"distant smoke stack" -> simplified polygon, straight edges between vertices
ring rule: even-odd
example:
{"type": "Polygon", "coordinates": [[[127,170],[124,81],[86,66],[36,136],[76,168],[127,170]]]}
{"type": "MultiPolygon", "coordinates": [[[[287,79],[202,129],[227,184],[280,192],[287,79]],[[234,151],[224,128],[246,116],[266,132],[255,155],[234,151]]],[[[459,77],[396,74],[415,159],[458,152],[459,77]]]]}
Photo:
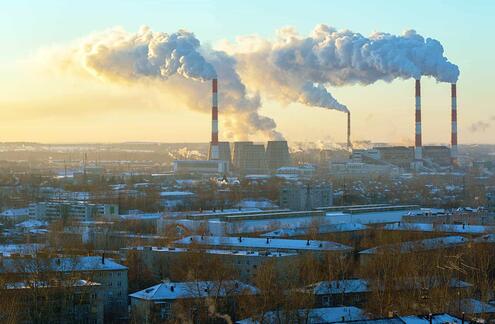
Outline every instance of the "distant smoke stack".
{"type": "Polygon", "coordinates": [[[218,129],[218,85],[216,77],[215,79],[212,79],[212,127],[210,160],[219,160],[219,152],[218,129]]]}
{"type": "Polygon", "coordinates": [[[458,153],[457,146],[457,103],[456,88],[456,84],[451,84],[451,157],[453,165],[457,164],[458,153]]]}
{"type": "Polygon", "coordinates": [[[349,110],[347,113],[347,149],[350,150],[352,149],[351,136],[351,116],[349,110]]]}
{"type": "Polygon", "coordinates": [[[415,143],[414,158],[416,162],[420,162],[422,159],[422,140],[421,109],[421,88],[420,81],[418,78],[415,83],[415,109],[416,107],[415,114],[415,143]]]}

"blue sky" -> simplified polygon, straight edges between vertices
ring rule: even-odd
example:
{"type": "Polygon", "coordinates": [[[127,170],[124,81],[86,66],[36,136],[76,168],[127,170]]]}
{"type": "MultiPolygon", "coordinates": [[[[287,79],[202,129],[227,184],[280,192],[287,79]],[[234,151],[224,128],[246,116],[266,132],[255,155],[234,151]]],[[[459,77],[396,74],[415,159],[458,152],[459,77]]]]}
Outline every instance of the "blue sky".
{"type": "MultiPolygon", "coordinates": [[[[9,67],[11,63],[33,54],[40,48],[58,44],[64,44],[93,32],[116,26],[123,26],[126,30],[135,31],[142,25],[148,25],[154,30],[170,32],[183,28],[193,31],[202,42],[214,44],[221,39],[234,39],[236,35],[256,34],[271,38],[276,30],[284,26],[294,26],[301,34],[308,34],[316,24],[323,23],[342,29],[349,29],[367,35],[375,31],[398,34],[407,29],[414,29],[424,36],[441,40],[449,59],[460,66],[460,110],[460,132],[464,132],[464,142],[495,142],[495,125],[482,132],[467,132],[470,125],[495,114],[492,103],[492,81],[495,70],[493,63],[495,21],[495,1],[397,1],[387,0],[349,1],[202,1],[102,0],[68,1],[55,0],[35,1],[11,1],[1,0],[0,33],[3,44],[0,54],[0,67],[9,67]]],[[[333,91],[344,100],[356,104],[358,132],[356,136],[367,137],[363,128],[370,123],[370,113],[373,109],[353,100],[358,90],[352,87],[333,91]]],[[[384,94],[393,91],[402,94],[410,94],[410,83],[400,81],[392,85],[377,84],[361,91],[369,97],[369,105],[380,105],[384,94]]],[[[326,126],[316,122],[316,135],[310,136],[296,129],[293,121],[285,114],[279,117],[283,130],[294,140],[313,140],[322,136],[326,126]]],[[[448,122],[444,121],[440,126],[426,122],[425,128],[431,135],[426,135],[426,141],[448,141],[448,122]],[[435,134],[437,128],[442,130],[440,137],[435,134]]],[[[408,136],[410,124],[405,121],[409,118],[403,115],[403,125],[397,129],[399,136],[408,136]]],[[[377,135],[371,137],[375,140],[393,140],[393,134],[380,133],[376,129],[377,135]]],[[[375,130],[380,123],[387,122],[384,113],[369,125],[375,130]]],[[[395,102],[403,106],[402,115],[407,111],[410,99],[395,102]]],[[[276,115],[279,107],[273,104],[267,108],[267,113],[276,115]]],[[[430,90],[432,96],[443,94],[438,86],[430,90]]],[[[435,86],[434,81],[427,81],[426,86],[435,86]]],[[[290,112],[299,113],[296,108],[288,107],[290,112]]],[[[344,135],[335,135],[335,139],[342,139],[344,135]]],[[[436,119],[433,108],[431,119],[436,119]]],[[[7,73],[16,73],[10,67],[7,73]]],[[[438,106],[438,102],[434,101],[431,106],[438,106]]]]}

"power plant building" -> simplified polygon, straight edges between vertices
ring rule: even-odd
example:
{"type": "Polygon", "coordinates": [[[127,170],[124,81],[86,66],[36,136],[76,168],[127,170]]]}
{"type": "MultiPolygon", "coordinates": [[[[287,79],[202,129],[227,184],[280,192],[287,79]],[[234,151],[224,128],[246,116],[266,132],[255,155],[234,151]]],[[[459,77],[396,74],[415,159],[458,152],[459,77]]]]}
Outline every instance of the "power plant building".
{"type": "MultiPolygon", "coordinates": [[[[228,162],[230,166],[231,160],[231,156],[230,143],[228,142],[219,142],[218,145],[219,156],[219,160],[222,160],[228,162]]],[[[212,145],[210,144],[209,152],[208,155],[208,159],[210,160],[214,160],[212,156],[212,145]]]]}
{"type": "Polygon", "coordinates": [[[328,207],[333,205],[333,193],[331,184],[326,183],[324,184],[291,184],[281,188],[279,194],[279,204],[281,208],[287,208],[293,210],[309,210],[320,207],[328,207]]]}
{"type": "Polygon", "coordinates": [[[229,166],[227,161],[219,160],[177,160],[173,162],[173,170],[175,173],[184,174],[196,173],[197,174],[209,174],[213,175],[215,174],[219,174],[223,175],[229,171],[229,166]]]}
{"type": "Polygon", "coordinates": [[[265,148],[263,144],[255,144],[252,142],[234,142],[234,156],[233,163],[236,170],[242,174],[264,174],[268,172],[267,166],[267,162],[266,157],[265,148]]]}
{"type": "Polygon", "coordinates": [[[266,158],[269,170],[274,171],[281,167],[290,166],[291,163],[287,141],[269,141],[267,145],[266,154],[266,158]]]}

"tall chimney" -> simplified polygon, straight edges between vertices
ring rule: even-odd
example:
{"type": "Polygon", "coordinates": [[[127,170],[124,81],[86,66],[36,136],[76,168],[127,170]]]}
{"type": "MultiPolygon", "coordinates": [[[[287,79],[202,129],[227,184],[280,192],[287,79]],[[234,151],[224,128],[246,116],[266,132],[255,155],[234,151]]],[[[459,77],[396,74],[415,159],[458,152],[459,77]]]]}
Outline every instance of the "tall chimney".
{"type": "Polygon", "coordinates": [[[455,165],[457,164],[458,155],[457,144],[457,103],[456,88],[456,84],[451,84],[451,156],[452,164],[455,165]]]}
{"type": "Polygon", "coordinates": [[[414,159],[416,163],[421,164],[422,158],[422,140],[421,109],[421,88],[420,81],[418,78],[415,83],[415,140],[414,159]]]}
{"type": "Polygon", "coordinates": [[[352,149],[351,136],[351,118],[350,111],[348,111],[347,114],[347,149],[350,151],[352,149]]]}
{"type": "Polygon", "coordinates": [[[218,85],[217,80],[215,77],[212,81],[212,127],[210,160],[219,160],[219,154],[218,131],[218,85]]]}

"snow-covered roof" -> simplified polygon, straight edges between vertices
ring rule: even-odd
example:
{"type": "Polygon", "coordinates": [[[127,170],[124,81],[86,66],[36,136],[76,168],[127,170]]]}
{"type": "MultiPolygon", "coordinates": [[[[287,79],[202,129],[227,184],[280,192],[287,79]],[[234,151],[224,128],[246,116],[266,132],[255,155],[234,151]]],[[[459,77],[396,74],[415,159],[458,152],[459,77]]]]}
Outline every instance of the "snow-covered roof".
{"type": "Polygon", "coordinates": [[[139,214],[127,214],[119,215],[120,218],[124,220],[150,220],[159,219],[162,215],[162,213],[141,213],[139,214]]]}
{"type": "MultiPolygon", "coordinates": [[[[348,293],[346,294],[355,293],[366,293],[372,291],[373,288],[370,282],[366,279],[344,279],[346,280],[322,281],[305,287],[304,291],[312,293],[316,295],[327,295],[348,293]]],[[[404,279],[396,286],[396,290],[424,288],[422,287],[434,288],[440,286],[442,283],[442,279],[434,277],[429,278],[424,278],[404,279]]],[[[459,288],[463,289],[472,287],[472,285],[464,281],[453,278],[449,280],[448,286],[454,288],[459,288]]]]}
{"type": "Polygon", "coordinates": [[[61,282],[59,285],[51,283],[45,281],[27,282],[10,282],[6,283],[0,288],[13,290],[16,289],[30,289],[34,287],[39,288],[49,288],[72,287],[80,287],[97,286],[101,286],[101,284],[96,282],[85,280],[80,279],[78,280],[73,280],[61,282]]]}
{"type": "Polygon", "coordinates": [[[375,254],[382,251],[397,251],[401,253],[406,253],[414,251],[422,251],[455,246],[465,244],[469,241],[467,238],[460,236],[447,236],[445,237],[441,237],[435,238],[416,241],[410,241],[404,242],[397,244],[393,244],[376,247],[361,251],[360,254],[375,254]]]}
{"type": "Polygon", "coordinates": [[[189,236],[175,242],[176,244],[183,245],[198,244],[208,246],[227,246],[232,248],[259,249],[291,250],[336,251],[344,252],[351,251],[351,247],[339,243],[327,241],[306,240],[284,239],[257,238],[249,237],[236,237],[214,236],[189,236]]]}
{"type": "Polygon", "coordinates": [[[84,256],[80,257],[54,257],[45,259],[17,258],[4,258],[3,261],[2,267],[0,267],[0,273],[30,273],[39,271],[58,272],[87,271],[108,271],[127,270],[127,267],[117,263],[111,259],[107,258],[102,263],[102,257],[96,256],[84,256]]]}
{"type": "MultiPolygon", "coordinates": [[[[272,252],[266,251],[266,252],[251,250],[242,250],[220,249],[206,249],[196,251],[198,252],[210,254],[227,255],[248,256],[255,257],[259,256],[268,257],[276,257],[297,256],[297,253],[281,252],[272,252]]],[[[128,250],[143,251],[148,249],[153,252],[160,253],[190,253],[195,251],[189,248],[171,247],[157,247],[137,246],[120,249],[123,250],[128,250]]]]}
{"type": "Polygon", "coordinates": [[[161,192],[160,193],[160,197],[189,197],[195,195],[193,192],[187,191],[163,191],[161,192]]]}
{"type": "Polygon", "coordinates": [[[29,244],[4,244],[0,245],[0,253],[4,256],[9,256],[14,253],[17,253],[23,255],[29,255],[34,254],[38,251],[45,247],[45,245],[43,244],[36,243],[33,243],[29,244]]]}
{"type": "Polygon", "coordinates": [[[6,210],[1,213],[0,214],[1,217],[18,217],[25,216],[29,215],[29,208],[18,208],[14,209],[10,209],[6,210]]]}
{"type": "MultiPolygon", "coordinates": [[[[298,310],[298,315],[302,318],[307,319],[307,323],[328,323],[342,321],[343,318],[345,321],[362,320],[367,318],[363,310],[353,306],[347,306],[345,307],[329,307],[325,308],[303,309],[298,310]]],[[[283,312],[279,313],[272,311],[264,314],[262,322],[267,324],[279,323],[279,319],[288,320],[285,316],[283,312]]],[[[236,323],[241,324],[259,324],[261,322],[252,318],[237,321],[236,323]]]]}
{"type": "Polygon", "coordinates": [[[478,314],[495,313],[495,306],[492,305],[475,299],[469,298],[465,298],[467,299],[462,299],[460,302],[460,307],[462,311],[468,314],[478,314]]]}
{"type": "Polygon", "coordinates": [[[230,280],[219,283],[212,281],[173,282],[163,282],[146,289],[134,293],[129,295],[132,298],[151,300],[155,301],[194,298],[205,298],[211,296],[222,296],[248,294],[255,294],[259,291],[255,287],[236,280],[230,280]]]}
{"type": "Polygon", "coordinates": [[[479,234],[484,233],[495,232],[495,226],[474,225],[456,224],[440,224],[418,223],[411,223],[399,222],[392,224],[388,224],[384,226],[384,230],[403,231],[411,231],[434,232],[456,233],[479,234]]]}
{"type": "Polygon", "coordinates": [[[19,223],[15,225],[16,227],[25,228],[30,228],[43,227],[48,225],[49,224],[45,221],[43,221],[31,219],[23,222],[19,223]]]}
{"type": "MultiPolygon", "coordinates": [[[[318,234],[345,232],[358,231],[367,229],[368,227],[364,225],[357,223],[344,223],[340,224],[318,225],[318,234]]],[[[311,229],[308,227],[300,227],[298,228],[284,228],[269,232],[261,235],[263,237],[288,237],[301,236],[305,235],[309,233],[311,229]]]]}

